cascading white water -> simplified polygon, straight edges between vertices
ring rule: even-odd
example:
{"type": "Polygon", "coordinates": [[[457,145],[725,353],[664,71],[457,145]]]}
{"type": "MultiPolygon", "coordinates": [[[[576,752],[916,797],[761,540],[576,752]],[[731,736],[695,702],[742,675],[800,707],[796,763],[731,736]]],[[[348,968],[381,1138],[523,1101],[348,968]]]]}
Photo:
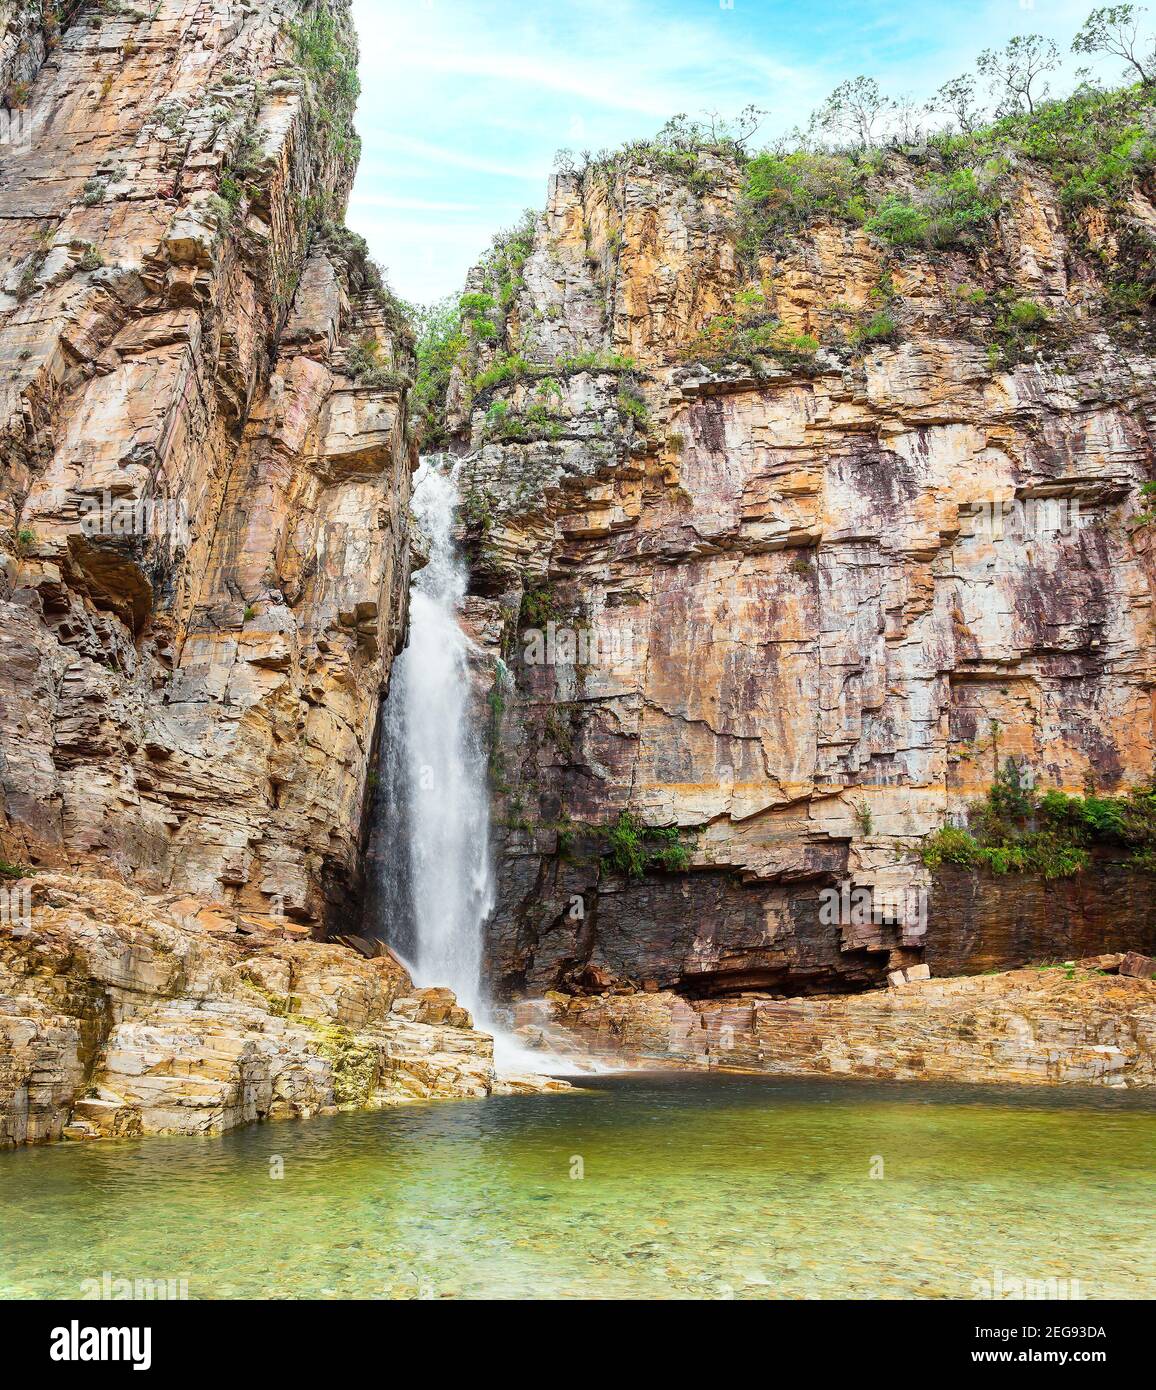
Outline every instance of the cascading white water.
{"type": "Polygon", "coordinates": [[[479,1020],[486,1016],[481,986],[482,927],[494,904],[486,751],[471,715],[469,642],[458,621],[466,590],[466,569],[454,540],[454,515],[458,497],[455,471],[449,461],[434,456],[424,459],[416,476],[411,510],[429,545],[429,563],[416,574],[410,593],[410,640],[394,665],[384,727],[386,834],[383,849],[385,930],[410,960],[418,984],[448,986],[479,1020]]]}
{"type": "Polygon", "coordinates": [[[601,1070],[599,1064],[526,1047],[496,1022],[482,986],[483,930],[497,897],[491,849],[487,750],[471,687],[470,643],[459,621],[467,586],[467,570],[454,539],[454,518],[458,497],[456,465],[438,456],[425,457],[415,477],[412,512],[429,545],[429,563],[416,574],[411,588],[409,642],[395,662],[383,717],[381,773],[373,853],[380,866],[382,934],[407,962],[418,985],[450,987],[480,1027],[494,1035],[496,1065],[502,1073],[548,1072],[557,1075],[601,1070]]]}

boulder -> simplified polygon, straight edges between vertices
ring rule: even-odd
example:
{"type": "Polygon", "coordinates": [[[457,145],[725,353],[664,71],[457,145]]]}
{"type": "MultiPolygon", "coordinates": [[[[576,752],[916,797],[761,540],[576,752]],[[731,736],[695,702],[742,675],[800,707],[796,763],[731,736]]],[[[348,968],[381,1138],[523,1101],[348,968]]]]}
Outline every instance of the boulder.
{"type": "Polygon", "coordinates": [[[1135,952],[1127,952],[1119,963],[1119,975],[1143,979],[1151,979],[1156,978],[1156,958],[1135,952]]]}

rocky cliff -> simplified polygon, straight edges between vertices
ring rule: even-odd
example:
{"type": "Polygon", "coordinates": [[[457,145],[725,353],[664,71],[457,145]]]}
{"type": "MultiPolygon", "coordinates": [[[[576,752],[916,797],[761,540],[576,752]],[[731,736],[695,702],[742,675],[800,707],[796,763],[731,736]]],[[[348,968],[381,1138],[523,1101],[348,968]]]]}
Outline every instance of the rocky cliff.
{"type": "Polygon", "coordinates": [[[31,140],[9,144],[0,167],[0,644],[0,858],[16,865],[99,866],[149,888],[193,892],[318,934],[347,911],[358,882],[363,803],[380,693],[402,629],[409,571],[407,507],[414,448],[407,429],[408,329],[358,242],[339,226],[358,154],[352,128],[356,52],[346,3],[226,5],[166,0],[148,14],[118,5],[70,7],[71,28],[49,7],[21,6],[4,39],[9,97],[31,120],[31,140]]]}
{"type": "MultiPolygon", "coordinates": [[[[464,458],[464,530],[473,558],[475,632],[502,661],[493,688],[495,794],[503,832],[500,902],[488,936],[492,979],[509,996],[565,988],[675,988],[692,993],[861,989],[927,956],[967,971],[1071,955],[1077,917],[1081,950],[1153,946],[1150,876],[1122,851],[1087,860],[1079,881],[975,870],[963,895],[938,889],[920,851],[1005,775],[1044,791],[1125,795],[1153,776],[1153,546],[1140,489],[1153,478],[1153,367],[1146,304],[1156,216],[1150,165],[1138,153],[1119,194],[1070,197],[1070,173],[1014,147],[1014,130],[963,166],[950,141],[916,150],[749,161],[728,151],[638,147],[554,177],[545,211],[496,245],[461,300],[470,347],[448,390],[449,423],[464,458]],[[865,887],[875,907],[863,922],[822,915],[825,887],[865,887]],[[1016,924],[1021,889],[1034,925],[1016,924]],[[1077,913],[1051,907],[1078,891],[1077,913]]],[[[1152,128],[1148,106],[1129,111],[1130,131],[1152,128]]]]}
{"type": "MultiPolygon", "coordinates": [[[[1082,98],[1080,134],[1028,131],[916,150],[753,159],[719,144],[647,144],[557,175],[544,213],[499,240],[462,298],[466,335],[436,421],[462,456],[462,524],[473,576],[466,617],[480,653],[479,716],[489,721],[501,875],[486,964],[499,995],[572,990],[634,1000],[638,1019],[556,1004],[561,1023],[658,1042],[715,1026],[714,995],[849,993],[911,968],[962,973],[1156,943],[1152,593],[1152,322],[1156,264],[1156,130],[1147,93],[1082,98]],[[961,828],[986,792],[986,840],[961,828]]],[[[0,13],[0,82],[5,110],[0,209],[0,1143],[164,1130],[217,1131],[255,1118],[495,1089],[491,1043],[445,993],[419,994],[396,961],[359,936],[379,705],[407,619],[414,353],[411,329],[342,216],[356,161],[356,58],[347,0],[163,1],[148,13],[116,3],[6,6],[0,13]]],[[[741,1007],[744,1056],[806,1067],[820,1052],[857,1066],[891,1031],[896,1003],[741,1007]],[[852,1037],[841,1053],[815,1038],[826,1028],[852,1037]]],[[[1039,1012],[1039,1038],[1057,1037],[1056,1009],[1082,1010],[1063,1075],[1112,1077],[1090,1037],[1109,1033],[1133,1081],[1149,1080],[1150,985],[1091,985],[1039,1012]]],[[[1038,1060],[1011,1047],[1010,1075],[1038,1060]]],[[[893,1070],[916,1074],[904,1041],[893,1070]]]]}
{"type": "MultiPolygon", "coordinates": [[[[640,1059],[642,1065],[673,1065],[794,1075],[854,1076],[873,1079],[1144,1088],[1156,1085],[1156,988],[1150,979],[1116,974],[1120,957],[1101,956],[1059,967],[1028,968],[994,975],[903,981],[890,988],[850,996],[773,998],[758,994],[696,1001],[671,992],[586,997],[560,994],[519,1006],[520,1030],[530,1046],[575,1046],[611,1057],[640,1059]]],[[[1152,958],[1133,956],[1149,977],[1152,958]]]]}
{"type": "Polygon", "coordinates": [[[355,166],[356,51],[346,0],[236,4],[164,0],[148,13],[120,5],[5,6],[0,21],[0,81],[10,113],[0,172],[0,1144],[157,1131],[216,1132],[253,1119],[425,1097],[487,1094],[495,1085],[491,1044],[450,997],[419,995],[391,957],[293,939],[351,930],[361,889],[363,825],[381,693],[404,628],[410,569],[408,502],[416,451],[407,415],[413,341],[401,313],[342,216],[355,166]]]}
{"type": "Polygon", "coordinates": [[[0,937],[0,1147],[64,1138],[124,1137],[151,1133],[216,1134],[254,1121],[395,1105],[419,1100],[475,1097],[551,1085],[535,1079],[496,1079],[491,1038],[478,1033],[448,990],[416,990],[405,970],[387,953],[368,958],[346,946],[287,940],[235,912],[194,899],[143,894],[119,881],[38,874],[33,892],[33,930],[0,937]]]}

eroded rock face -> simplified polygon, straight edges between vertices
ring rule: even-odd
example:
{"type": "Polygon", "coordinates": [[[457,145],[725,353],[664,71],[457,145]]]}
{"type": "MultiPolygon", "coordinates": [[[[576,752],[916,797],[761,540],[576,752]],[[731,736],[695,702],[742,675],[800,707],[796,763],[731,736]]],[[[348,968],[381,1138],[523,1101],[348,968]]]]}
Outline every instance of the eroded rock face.
{"type": "Polygon", "coordinates": [[[0,1145],[147,1133],[216,1134],[256,1120],[306,1116],[333,1109],[373,1108],[424,1099],[480,1097],[495,1090],[492,1039],[474,1030],[469,1015],[445,989],[416,991],[406,971],[388,954],[369,959],[347,946],[288,940],[253,919],[188,898],[147,896],[114,880],[41,875],[33,887],[33,927],[25,933],[0,930],[0,1145]]]}
{"type": "Polygon", "coordinates": [[[418,990],[393,958],[303,939],[356,933],[363,872],[362,838],[379,704],[404,629],[410,573],[409,494],[417,453],[408,415],[413,336],[358,239],[340,226],[354,170],[355,47],[347,0],[214,5],[165,0],[153,9],[26,5],[0,14],[0,85],[31,121],[31,139],[10,140],[0,164],[0,1001],[0,1144],[155,1132],[216,1133],[261,1118],[552,1086],[538,1078],[495,1078],[491,1044],[448,990],[418,990]]]}
{"type": "Polygon", "coordinates": [[[582,998],[554,994],[525,1030],[532,1043],[536,1034],[552,1043],[555,1031],[576,1038],[582,1048],[651,1063],[713,1067],[783,1074],[842,1075],[894,1080],[1036,1083],[1146,1087],[1156,1086],[1156,987],[1151,980],[1110,975],[1082,966],[1018,970],[1004,974],[906,983],[897,988],[844,997],[775,999],[741,995],[728,1000],[690,1001],[670,992],[582,998]]]}
{"type": "Polygon", "coordinates": [[[165,0],[151,11],[83,12],[69,29],[23,45],[33,141],[4,149],[0,179],[0,731],[0,857],[15,863],[100,867],[153,889],[189,892],[316,933],[348,919],[359,879],[359,839],[379,700],[402,629],[409,576],[407,497],[416,456],[406,421],[410,339],[354,239],[337,230],[355,167],[349,101],[293,34],[321,23],[349,67],[356,51],[346,2],[206,6],[194,0],[165,0]]]}
{"type": "MultiPolygon", "coordinates": [[[[637,164],[556,178],[496,343],[477,345],[479,374],[504,350],[537,365],[470,396],[463,377],[450,392],[461,442],[476,603],[472,626],[512,672],[498,731],[496,820],[506,826],[488,960],[496,987],[510,995],[575,984],[592,968],[616,983],[696,991],[858,989],[935,949],[957,969],[974,968],[954,947],[958,912],[935,893],[927,922],[901,908],[873,931],[821,924],[819,892],[846,879],[898,904],[931,887],[914,849],[922,835],[959,820],[1008,757],[1033,770],[1041,789],[1123,791],[1150,778],[1154,762],[1152,530],[1134,527],[1141,485],[1152,476],[1153,357],[1113,322],[1089,254],[1067,232],[1054,185],[1020,161],[989,245],[980,252],[889,250],[857,227],[819,223],[745,269],[735,255],[736,174],[722,167],[705,195],[637,164]],[[745,289],[791,333],[821,337],[818,353],[704,366],[695,340],[745,289]],[[625,808],[648,826],[686,828],[691,869],[623,878],[579,823],[608,827],[625,808]],[[1030,298],[1052,325],[1043,347],[1013,364],[991,355],[997,296],[1030,298]],[[884,303],[897,324],[892,341],[854,343],[853,328],[884,303]],[[527,627],[576,633],[578,655],[543,656],[527,627]]],[[[1089,950],[1152,945],[1147,910],[1102,914],[1089,950]]],[[[1043,953],[1069,956],[1065,930],[1052,921],[1043,953]]],[[[884,176],[899,188],[911,172],[894,156],[884,176]]],[[[1013,965],[992,941],[974,951],[1013,965]]]]}

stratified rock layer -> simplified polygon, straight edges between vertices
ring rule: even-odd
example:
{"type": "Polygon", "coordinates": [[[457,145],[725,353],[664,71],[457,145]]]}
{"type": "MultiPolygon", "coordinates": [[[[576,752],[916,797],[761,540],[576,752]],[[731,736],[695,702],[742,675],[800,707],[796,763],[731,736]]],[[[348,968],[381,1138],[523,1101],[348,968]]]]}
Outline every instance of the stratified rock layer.
{"type": "Polygon", "coordinates": [[[112,880],[43,875],[33,886],[34,930],[0,933],[0,1145],[153,1133],[210,1134],[262,1119],[307,1116],[334,1109],[374,1108],[423,1099],[480,1097],[506,1087],[494,1077],[492,1039],[473,1030],[469,1015],[445,989],[416,991],[406,971],[388,954],[370,960],[347,946],[288,941],[266,933],[259,923],[189,898],[151,898],[112,880]]]}
{"type": "MultiPolygon", "coordinates": [[[[450,392],[461,441],[479,637],[502,655],[513,679],[497,704],[496,819],[508,827],[488,954],[496,987],[511,995],[580,983],[587,974],[696,992],[864,988],[932,950],[965,971],[963,906],[936,890],[928,919],[909,909],[931,885],[917,853],[920,837],[960,819],[1010,757],[1046,790],[1122,792],[1151,778],[1155,753],[1152,529],[1132,524],[1153,465],[1153,360],[1145,344],[1120,332],[1106,304],[1101,264],[1069,234],[1055,185],[1022,160],[1005,174],[1004,205],[982,250],[888,249],[860,227],[817,221],[751,268],[735,252],[738,171],[702,158],[708,191],[630,158],[555,179],[496,335],[475,345],[473,398],[463,375],[450,392]],[[820,351],[704,366],[701,332],[743,292],[788,332],[822,339],[820,351]],[[685,828],[691,870],[623,878],[582,826],[609,827],[625,808],[648,826],[685,828]],[[1049,326],[1044,344],[1011,366],[996,353],[994,303],[1030,299],[1049,326]],[[823,925],[820,890],[847,879],[890,904],[877,928],[823,925]],[[1051,501],[1054,524],[994,525],[1003,504],[1051,501]],[[588,642],[554,661],[529,639],[552,623],[588,642]],[[854,337],[882,304],[895,322],[890,342],[854,337]],[[531,365],[484,373],[502,351],[531,365]]],[[[1084,949],[1153,945],[1149,876],[1132,870],[1131,908],[1093,913],[1084,949]]],[[[979,919],[995,922],[1013,894],[986,877],[970,895],[979,919]]],[[[1068,928],[1044,914],[1034,949],[1054,958],[1072,954],[1068,928]]],[[[1006,966],[1031,957],[1001,950],[1017,933],[1002,928],[973,955],[1006,966]]],[[[881,186],[907,187],[912,168],[890,155],[881,186]]],[[[1136,191],[1138,232],[1156,221],[1156,210],[1136,191]]]]}
{"type": "Polygon", "coordinates": [[[447,993],[417,994],[397,964],[302,939],[355,929],[364,818],[379,704],[404,629],[410,572],[408,501],[416,450],[408,420],[412,336],[360,241],[340,226],[356,162],[356,50],[347,0],[262,0],[250,5],[164,0],[153,8],[25,5],[0,17],[0,75],[8,103],[24,108],[0,163],[0,1075],[0,1139],[6,1143],[141,1132],[217,1132],[254,1119],[423,1097],[486,1095],[495,1084],[491,1045],[447,993]],[[35,866],[31,904],[13,875],[35,866]]]}
{"type": "Polygon", "coordinates": [[[574,1036],[581,1048],[639,1062],[717,1067],[781,1074],[843,1075],[881,1079],[1020,1084],[1048,1083],[1143,1087],[1156,1086],[1156,985],[1151,980],[1119,977],[1074,965],[994,975],[911,982],[896,988],[847,997],[771,999],[744,995],[725,1000],[689,1001],[669,992],[584,998],[551,995],[546,1028],[529,1024],[525,1035],[551,1038],[559,1028],[574,1036]]]}
{"type": "Polygon", "coordinates": [[[356,55],[346,2],[238,5],[164,0],[149,12],[88,6],[64,33],[24,46],[30,88],[31,144],[5,149],[0,182],[0,859],[76,868],[93,862],[148,887],[192,892],[317,933],[348,916],[359,879],[361,822],[379,699],[402,628],[409,577],[407,507],[414,450],[407,429],[408,336],[355,240],[338,229],[356,162],[348,85],[356,55]]]}

